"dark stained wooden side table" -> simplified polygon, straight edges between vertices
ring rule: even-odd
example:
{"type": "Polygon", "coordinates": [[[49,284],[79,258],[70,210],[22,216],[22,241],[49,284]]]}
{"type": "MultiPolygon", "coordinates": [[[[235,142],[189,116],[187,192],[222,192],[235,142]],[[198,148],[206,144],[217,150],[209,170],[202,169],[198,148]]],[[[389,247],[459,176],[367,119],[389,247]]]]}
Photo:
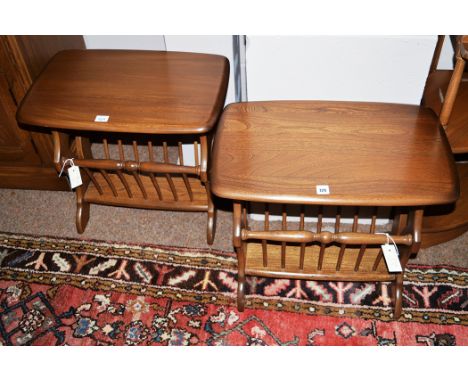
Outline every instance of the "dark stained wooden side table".
{"type": "Polygon", "coordinates": [[[52,131],[54,140],[54,160],[57,170],[61,169],[66,159],[75,158],[74,163],[80,167],[84,184],[76,189],[77,205],[76,223],[78,232],[84,231],[89,218],[90,203],[143,208],[196,211],[208,211],[207,239],[209,244],[213,242],[215,226],[215,213],[207,171],[211,151],[212,133],[224,106],[229,74],[229,62],[224,56],[176,52],[102,50],[70,50],[57,53],[36,81],[22,103],[17,114],[18,121],[23,124],[38,126],[52,131]],[[89,140],[97,137],[102,141],[104,156],[99,159],[93,158],[89,140]],[[194,155],[192,166],[184,164],[183,143],[193,143],[194,155]],[[176,154],[176,158],[171,159],[171,143],[176,154]],[[131,148],[131,158],[125,147],[126,142],[131,148]]]}
{"type": "Polygon", "coordinates": [[[233,241],[238,257],[238,308],[244,309],[245,275],[316,280],[385,281],[394,283],[394,318],[401,315],[403,274],[389,272],[382,256],[381,244],[394,241],[398,247],[400,262],[404,270],[410,255],[417,253],[420,246],[423,211],[424,206],[454,202],[458,196],[458,182],[454,163],[446,137],[432,111],[417,106],[375,103],[291,101],[274,101],[231,104],[224,112],[218,127],[214,150],[211,177],[213,194],[234,201],[234,226],[233,241]],[[379,211],[392,206],[393,228],[389,236],[376,231],[379,211]],[[247,216],[252,205],[262,209],[263,221],[261,229],[250,229],[247,216]],[[281,220],[276,229],[270,215],[279,205],[281,220]],[[288,220],[288,210],[292,205],[298,209],[296,222],[288,220]],[[350,229],[343,230],[343,217],[350,215],[350,229]],[[313,229],[306,229],[306,217],[313,217],[312,223],[313,229]]]}

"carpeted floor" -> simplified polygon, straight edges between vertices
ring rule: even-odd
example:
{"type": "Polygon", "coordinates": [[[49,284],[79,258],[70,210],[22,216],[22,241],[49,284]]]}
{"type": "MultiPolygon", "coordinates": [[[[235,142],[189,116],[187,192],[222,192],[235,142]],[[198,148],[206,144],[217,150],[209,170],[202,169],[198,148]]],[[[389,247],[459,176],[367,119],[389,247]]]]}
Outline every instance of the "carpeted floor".
{"type": "MultiPolygon", "coordinates": [[[[60,192],[21,190],[0,189],[0,231],[6,232],[81,238],[132,243],[146,243],[197,248],[208,248],[206,241],[206,213],[194,213],[132,209],[92,205],[90,221],[84,234],[80,236],[75,230],[75,197],[73,192],[60,192]]],[[[411,263],[431,265],[446,264],[468,268],[468,233],[454,240],[420,251],[416,259],[411,260],[411,263]]],[[[219,206],[216,237],[212,248],[232,252],[232,216],[229,203],[218,202],[219,206]]]]}
{"type": "Polygon", "coordinates": [[[468,345],[468,328],[466,270],[449,266],[410,266],[405,273],[402,316],[395,321],[389,296],[392,286],[385,283],[338,282],[294,280],[249,277],[246,286],[246,310],[240,313],[235,307],[237,262],[232,252],[171,247],[128,245],[102,242],[27,236],[0,233],[0,345],[298,345],[468,345]]]}

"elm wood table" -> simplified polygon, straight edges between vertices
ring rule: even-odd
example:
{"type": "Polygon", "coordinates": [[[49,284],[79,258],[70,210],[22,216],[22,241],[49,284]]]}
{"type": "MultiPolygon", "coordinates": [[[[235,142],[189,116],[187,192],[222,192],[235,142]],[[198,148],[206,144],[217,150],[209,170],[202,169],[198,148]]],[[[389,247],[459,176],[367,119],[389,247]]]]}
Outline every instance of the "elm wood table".
{"type": "Polygon", "coordinates": [[[395,319],[401,315],[403,273],[390,273],[382,259],[381,245],[387,242],[387,237],[376,232],[376,221],[383,207],[392,207],[393,227],[391,236],[399,248],[401,266],[406,266],[409,256],[419,251],[423,208],[428,205],[450,203],[458,198],[458,186],[454,163],[446,137],[433,113],[417,106],[370,103],[293,101],[234,103],[225,109],[219,124],[214,147],[211,177],[213,194],[234,201],[234,223],[233,242],[238,258],[238,309],[244,310],[245,276],[280,277],[315,280],[394,281],[395,319]],[[264,221],[263,230],[251,230],[246,217],[252,204],[263,209],[264,221]],[[274,222],[270,222],[270,214],[279,204],[282,217],[279,229],[272,229],[274,222]],[[288,208],[293,204],[299,209],[297,222],[288,222],[288,208]],[[352,229],[344,232],[341,227],[346,213],[352,217],[352,229]],[[313,216],[317,218],[313,231],[305,229],[305,217],[313,216]],[[324,230],[326,218],[332,218],[334,226],[333,232],[324,230]],[[321,194],[317,186],[329,187],[329,194],[321,194]]]}
{"type": "Polygon", "coordinates": [[[208,211],[207,241],[210,245],[213,241],[215,228],[215,212],[207,172],[211,149],[212,132],[223,109],[228,82],[229,62],[224,56],[175,52],[99,50],[70,50],[57,53],[33,85],[20,107],[17,116],[19,123],[47,128],[52,131],[54,140],[54,162],[59,172],[67,158],[73,158],[82,171],[83,185],[76,189],[77,204],[76,225],[79,233],[83,233],[89,218],[90,203],[143,208],[196,211],[208,211]],[[104,158],[93,158],[89,138],[101,137],[103,146],[104,158]],[[184,165],[182,143],[192,142],[194,149],[194,165],[184,165]],[[108,122],[95,122],[96,116],[108,116],[108,122]],[[132,147],[133,155],[130,159],[125,143],[132,147]],[[171,153],[176,152],[176,158],[171,159],[171,153]]]}

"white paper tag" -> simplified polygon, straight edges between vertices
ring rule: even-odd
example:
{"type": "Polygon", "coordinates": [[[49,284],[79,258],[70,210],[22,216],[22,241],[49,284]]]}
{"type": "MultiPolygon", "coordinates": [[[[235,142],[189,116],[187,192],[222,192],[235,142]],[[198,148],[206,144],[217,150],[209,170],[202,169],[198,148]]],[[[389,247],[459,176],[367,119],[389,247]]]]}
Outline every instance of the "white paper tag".
{"type": "Polygon", "coordinates": [[[96,115],[95,120],[93,121],[98,122],[108,122],[109,118],[109,116],[107,115],[96,115]]]}
{"type": "Polygon", "coordinates": [[[316,193],[320,195],[328,195],[330,194],[329,185],[317,185],[316,188],[316,193]]]}
{"type": "Polygon", "coordinates": [[[79,168],[78,166],[72,165],[73,166],[69,167],[67,171],[71,189],[73,189],[77,187],[82,185],[82,180],[79,168]]]}
{"type": "Polygon", "coordinates": [[[384,244],[382,245],[381,245],[383,253],[387,266],[389,272],[402,272],[402,269],[401,264],[399,260],[399,256],[395,247],[395,245],[391,244],[384,244]]]}

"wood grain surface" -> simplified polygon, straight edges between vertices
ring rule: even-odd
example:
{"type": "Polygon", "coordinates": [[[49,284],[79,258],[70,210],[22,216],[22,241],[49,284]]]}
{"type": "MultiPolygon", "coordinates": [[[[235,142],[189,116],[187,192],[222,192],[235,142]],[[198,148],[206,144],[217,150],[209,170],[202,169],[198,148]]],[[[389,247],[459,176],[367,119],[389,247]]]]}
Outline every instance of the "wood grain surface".
{"type": "Polygon", "coordinates": [[[175,134],[194,134],[206,132],[213,128],[223,107],[229,73],[229,63],[225,57],[213,55],[190,53],[155,51],[91,50],[68,50],[57,54],[42,73],[24,100],[17,114],[18,121],[30,125],[66,129],[77,129],[91,131],[175,134]],[[109,119],[107,123],[94,122],[96,115],[108,115],[109,119]]]}
{"type": "Polygon", "coordinates": [[[59,179],[53,167],[52,158],[53,149],[51,136],[45,132],[40,132],[35,129],[24,129],[19,126],[15,118],[18,106],[34,81],[50,59],[58,52],[65,49],[77,49],[86,47],[82,36],[43,36],[39,35],[31,36],[2,35],[0,39],[0,187],[54,190],[65,190],[70,189],[63,179],[59,179]]]}
{"type": "Polygon", "coordinates": [[[445,135],[432,111],[417,106],[393,104],[348,102],[308,101],[273,101],[231,104],[223,113],[215,142],[212,173],[212,191],[218,196],[231,199],[266,202],[336,205],[409,206],[450,203],[458,198],[458,181],[451,152],[445,135]],[[330,195],[317,195],[316,185],[329,185],[330,195]]]}

